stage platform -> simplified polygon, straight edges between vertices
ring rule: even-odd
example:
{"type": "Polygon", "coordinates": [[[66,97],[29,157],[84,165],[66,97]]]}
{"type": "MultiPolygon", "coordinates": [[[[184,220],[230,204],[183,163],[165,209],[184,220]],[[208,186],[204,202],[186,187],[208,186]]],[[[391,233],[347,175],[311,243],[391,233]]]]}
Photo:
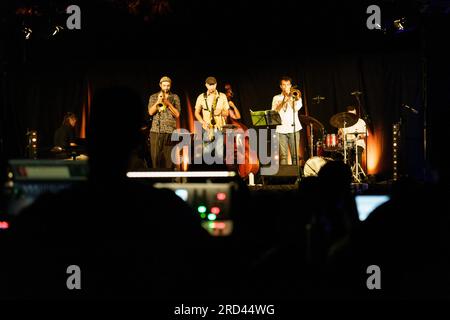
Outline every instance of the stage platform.
{"type": "MultiPolygon", "coordinates": [[[[369,193],[389,193],[391,189],[392,183],[388,182],[380,182],[378,183],[352,183],[351,189],[354,194],[369,193]]],[[[297,191],[299,187],[297,184],[267,184],[265,185],[261,184],[257,184],[253,186],[247,186],[251,192],[266,191],[297,191]]]]}

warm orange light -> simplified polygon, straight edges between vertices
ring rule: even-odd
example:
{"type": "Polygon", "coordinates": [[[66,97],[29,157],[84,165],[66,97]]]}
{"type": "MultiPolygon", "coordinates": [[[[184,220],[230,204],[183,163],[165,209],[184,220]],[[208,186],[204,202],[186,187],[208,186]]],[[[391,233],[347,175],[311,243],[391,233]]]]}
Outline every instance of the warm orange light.
{"type": "Polygon", "coordinates": [[[375,134],[370,131],[369,130],[369,135],[367,139],[367,166],[368,174],[374,174],[378,173],[380,169],[379,167],[380,163],[381,147],[381,136],[382,136],[381,132],[376,132],[379,130],[375,130],[375,134]]]}
{"type": "Polygon", "coordinates": [[[182,153],[182,160],[181,164],[182,168],[182,171],[186,171],[188,170],[189,158],[189,146],[183,146],[182,153]]]}
{"type": "Polygon", "coordinates": [[[188,129],[190,132],[194,132],[194,120],[195,122],[194,115],[194,109],[191,104],[189,95],[186,92],[186,99],[187,115],[188,119],[187,120],[188,124],[187,125],[188,129]]]}
{"type": "Polygon", "coordinates": [[[87,125],[90,114],[92,96],[92,92],[90,83],[88,81],[87,86],[87,96],[82,106],[82,114],[80,130],[80,138],[86,138],[86,133],[87,125]]]}

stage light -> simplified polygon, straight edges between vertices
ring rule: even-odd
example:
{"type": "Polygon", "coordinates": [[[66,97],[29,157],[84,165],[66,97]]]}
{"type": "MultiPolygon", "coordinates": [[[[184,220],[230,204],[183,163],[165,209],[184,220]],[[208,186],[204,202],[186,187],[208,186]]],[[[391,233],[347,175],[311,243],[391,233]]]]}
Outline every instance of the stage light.
{"type": "Polygon", "coordinates": [[[53,28],[52,32],[53,31],[51,35],[54,36],[64,29],[62,26],[57,25],[53,28]]]}
{"type": "Polygon", "coordinates": [[[27,132],[28,140],[27,147],[28,157],[32,159],[37,159],[38,152],[37,147],[37,139],[38,139],[37,135],[37,131],[33,130],[27,132]]]}
{"type": "Polygon", "coordinates": [[[31,28],[25,27],[24,27],[22,31],[24,34],[26,40],[29,40],[33,31],[32,30],[31,28]]]}
{"type": "Polygon", "coordinates": [[[232,171],[189,171],[185,172],[181,171],[152,172],[150,171],[144,171],[140,172],[127,172],[127,177],[130,178],[179,178],[187,177],[208,178],[232,177],[236,176],[236,173],[232,171]]]}
{"type": "Polygon", "coordinates": [[[395,20],[394,21],[394,27],[396,28],[396,32],[401,32],[405,31],[405,28],[406,18],[403,17],[395,20]]]}
{"type": "Polygon", "coordinates": [[[392,127],[393,137],[393,142],[392,147],[393,157],[392,161],[393,167],[393,179],[395,182],[398,178],[398,162],[397,156],[399,149],[399,143],[396,142],[399,141],[400,137],[400,124],[398,123],[394,123],[392,127]]]}

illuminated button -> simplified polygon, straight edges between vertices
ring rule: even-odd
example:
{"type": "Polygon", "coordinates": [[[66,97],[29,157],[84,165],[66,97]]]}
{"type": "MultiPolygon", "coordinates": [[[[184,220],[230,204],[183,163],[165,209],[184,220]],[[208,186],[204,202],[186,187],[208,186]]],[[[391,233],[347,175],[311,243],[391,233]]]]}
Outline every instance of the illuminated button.
{"type": "Polygon", "coordinates": [[[206,214],[205,213],[201,213],[200,215],[201,219],[205,219],[206,218],[206,214]]]}
{"type": "Polygon", "coordinates": [[[0,221],[0,229],[8,229],[9,227],[9,223],[5,221],[0,221]]]}
{"type": "Polygon", "coordinates": [[[209,214],[208,215],[208,220],[215,220],[216,219],[216,215],[211,213],[209,214]]]}
{"type": "Polygon", "coordinates": [[[220,209],[219,207],[212,207],[211,209],[211,213],[215,214],[215,215],[219,214],[221,210],[220,209]]]}
{"type": "Polygon", "coordinates": [[[217,196],[217,200],[222,201],[226,199],[226,193],[222,192],[218,192],[220,193],[217,193],[216,198],[217,196]]]}
{"type": "Polygon", "coordinates": [[[199,213],[205,213],[207,210],[206,206],[200,205],[202,206],[198,206],[198,209],[197,209],[199,213]]]}

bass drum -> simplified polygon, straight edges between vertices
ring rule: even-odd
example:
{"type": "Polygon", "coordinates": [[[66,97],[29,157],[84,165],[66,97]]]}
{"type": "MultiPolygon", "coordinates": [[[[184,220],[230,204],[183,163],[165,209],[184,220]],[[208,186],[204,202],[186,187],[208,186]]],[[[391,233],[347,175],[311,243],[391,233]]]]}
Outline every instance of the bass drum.
{"type": "Polygon", "coordinates": [[[312,157],[307,160],[304,166],[304,173],[303,171],[304,177],[314,176],[317,176],[321,168],[328,162],[334,160],[331,158],[324,157],[314,156],[316,157],[312,157]]]}

